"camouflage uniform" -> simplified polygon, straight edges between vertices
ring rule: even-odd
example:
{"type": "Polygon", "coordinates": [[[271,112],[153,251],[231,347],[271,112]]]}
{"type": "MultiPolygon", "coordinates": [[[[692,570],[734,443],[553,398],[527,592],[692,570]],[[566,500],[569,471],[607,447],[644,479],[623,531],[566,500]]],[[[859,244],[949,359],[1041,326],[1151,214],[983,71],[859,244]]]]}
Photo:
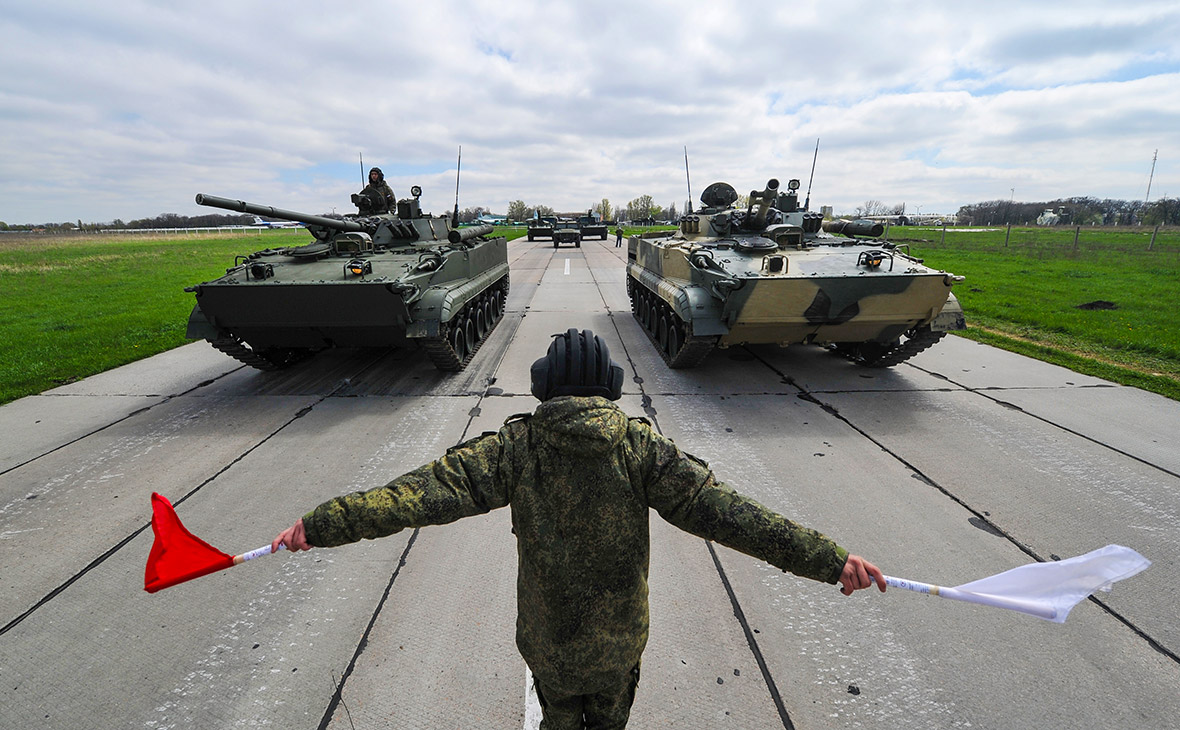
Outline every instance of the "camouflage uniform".
{"type": "Polygon", "coordinates": [[[404,528],[446,523],[511,504],[518,549],[517,646],[548,698],[592,694],[621,687],[632,692],[648,634],[649,507],[678,528],[730,547],[801,576],[835,584],[848,553],[817,531],[804,528],[716,481],[707,464],[683,452],[640,419],[630,419],[607,398],[565,396],[544,401],[531,416],[514,416],[499,430],[450,449],[444,457],[370,491],[350,494],[325,502],[303,518],[309,544],[324,547],[386,536],[404,528]]]}

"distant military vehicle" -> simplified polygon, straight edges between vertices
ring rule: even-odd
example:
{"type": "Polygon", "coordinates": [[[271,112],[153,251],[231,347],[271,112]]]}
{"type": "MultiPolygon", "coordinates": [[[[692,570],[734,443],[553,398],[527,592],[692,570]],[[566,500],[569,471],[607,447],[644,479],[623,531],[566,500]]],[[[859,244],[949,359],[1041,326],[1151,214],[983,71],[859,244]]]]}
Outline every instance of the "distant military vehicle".
{"type": "Polygon", "coordinates": [[[785,193],[772,178],[762,191],[751,191],[745,210],[733,207],[738,198],[735,188],[721,181],[710,185],[701,196],[702,208],[683,217],[677,231],[648,233],[629,238],[627,287],[634,315],[670,367],[687,368],[700,364],[714,347],[764,343],[825,345],[851,360],[868,367],[893,366],[933,345],[949,331],[966,328],[963,313],[950,287],[963,278],[929,268],[908,253],[907,246],[860,238],[881,236],[882,226],[871,221],[824,221],[823,216],[798,207],[798,180],[791,180],[785,193]]]}
{"type": "Polygon", "coordinates": [[[506,238],[489,237],[494,228],[490,224],[452,230],[450,217],[422,214],[419,203],[420,187],[412,187],[412,198],[400,200],[395,213],[370,214],[372,202],[361,195],[352,196],[362,213],[339,219],[312,215],[202,194],[195,196],[198,204],[303,223],[314,239],[306,245],[258,251],[237,257],[224,276],[185,289],[198,299],[189,319],[187,337],[207,340],[219,350],[257,369],[280,369],[327,347],[385,347],[419,343],[439,370],[461,371],[503,316],[509,281],[506,238]]]}
{"type": "Polygon", "coordinates": [[[543,217],[537,216],[527,221],[527,237],[530,242],[541,238],[552,238],[556,227],[557,217],[543,217]]]}
{"type": "Polygon", "coordinates": [[[583,232],[574,221],[566,219],[559,219],[554,224],[555,228],[552,234],[553,243],[553,247],[557,248],[562,244],[571,244],[580,249],[583,238],[583,232]]]}
{"type": "Polygon", "coordinates": [[[608,232],[606,223],[594,215],[592,210],[588,210],[586,216],[578,216],[577,223],[583,239],[597,237],[605,241],[608,235],[608,232]]]}

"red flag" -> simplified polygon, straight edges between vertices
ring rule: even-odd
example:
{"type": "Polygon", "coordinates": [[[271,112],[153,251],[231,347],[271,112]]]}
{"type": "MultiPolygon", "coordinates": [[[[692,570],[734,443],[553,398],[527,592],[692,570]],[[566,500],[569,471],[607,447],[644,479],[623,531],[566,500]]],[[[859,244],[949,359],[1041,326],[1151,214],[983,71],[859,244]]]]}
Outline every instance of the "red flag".
{"type": "Polygon", "coordinates": [[[180,521],[169,501],[157,493],[152,493],[152,527],[155,537],[148,559],[145,571],[145,590],[150,593],[233,566],[234,557],[220,551],[189,532],[180,521]]]}

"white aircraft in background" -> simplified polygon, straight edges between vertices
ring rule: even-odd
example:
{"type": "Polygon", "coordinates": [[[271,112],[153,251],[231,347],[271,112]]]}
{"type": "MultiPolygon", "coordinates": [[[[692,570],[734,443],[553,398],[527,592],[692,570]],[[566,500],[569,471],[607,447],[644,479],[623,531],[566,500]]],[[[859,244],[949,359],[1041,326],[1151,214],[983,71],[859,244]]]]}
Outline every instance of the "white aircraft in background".
{"type": "Polygon", "coordinates": [[[257,227],[278,228],[289,228],[302,227],[304,224],[293,221],[267,221],[256,215],[254,218],[252,225],[257,227]]]}

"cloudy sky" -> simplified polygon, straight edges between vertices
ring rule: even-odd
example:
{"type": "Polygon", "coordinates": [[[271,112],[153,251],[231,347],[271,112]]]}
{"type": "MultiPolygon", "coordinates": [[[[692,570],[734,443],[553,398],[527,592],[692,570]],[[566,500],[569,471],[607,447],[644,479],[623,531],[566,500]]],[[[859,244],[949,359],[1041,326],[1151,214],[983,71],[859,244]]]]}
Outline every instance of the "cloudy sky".
{"type": "Polygon", "coordinates": [[[482,205],[502,214],[513,199],[573,212],[606,198],[621,205],[643,194],[681,209],[688,195],[684,155],[687,146],[694,199],[711,181],[726,180],[741,192],[763,187],[768,178],[801,178],[806,191],[817,138],[820,142],[811,203],[849,211],[868,200],[905,204],[910,212],[953,212],[964,204],[997,199],[1036,201],[1075,195],[1143,200],[1158,148],[1151,198],[1180,196],[1180,3],[1169,1],[781,2],[714,0],[557,2],[456,0],[353,2],[210,0],[200,3],[0,0],[0,222],[17,223],[130,220],[165,213],[204,214],[192,200],[198,191],[310,212],[352,212],[348,195],[361,187],[360,161],[382,167],[399,197],[418,183],[426,210],[443,214],[454,204],[456,155],[462,144],[461,207],[482,205]]]}

